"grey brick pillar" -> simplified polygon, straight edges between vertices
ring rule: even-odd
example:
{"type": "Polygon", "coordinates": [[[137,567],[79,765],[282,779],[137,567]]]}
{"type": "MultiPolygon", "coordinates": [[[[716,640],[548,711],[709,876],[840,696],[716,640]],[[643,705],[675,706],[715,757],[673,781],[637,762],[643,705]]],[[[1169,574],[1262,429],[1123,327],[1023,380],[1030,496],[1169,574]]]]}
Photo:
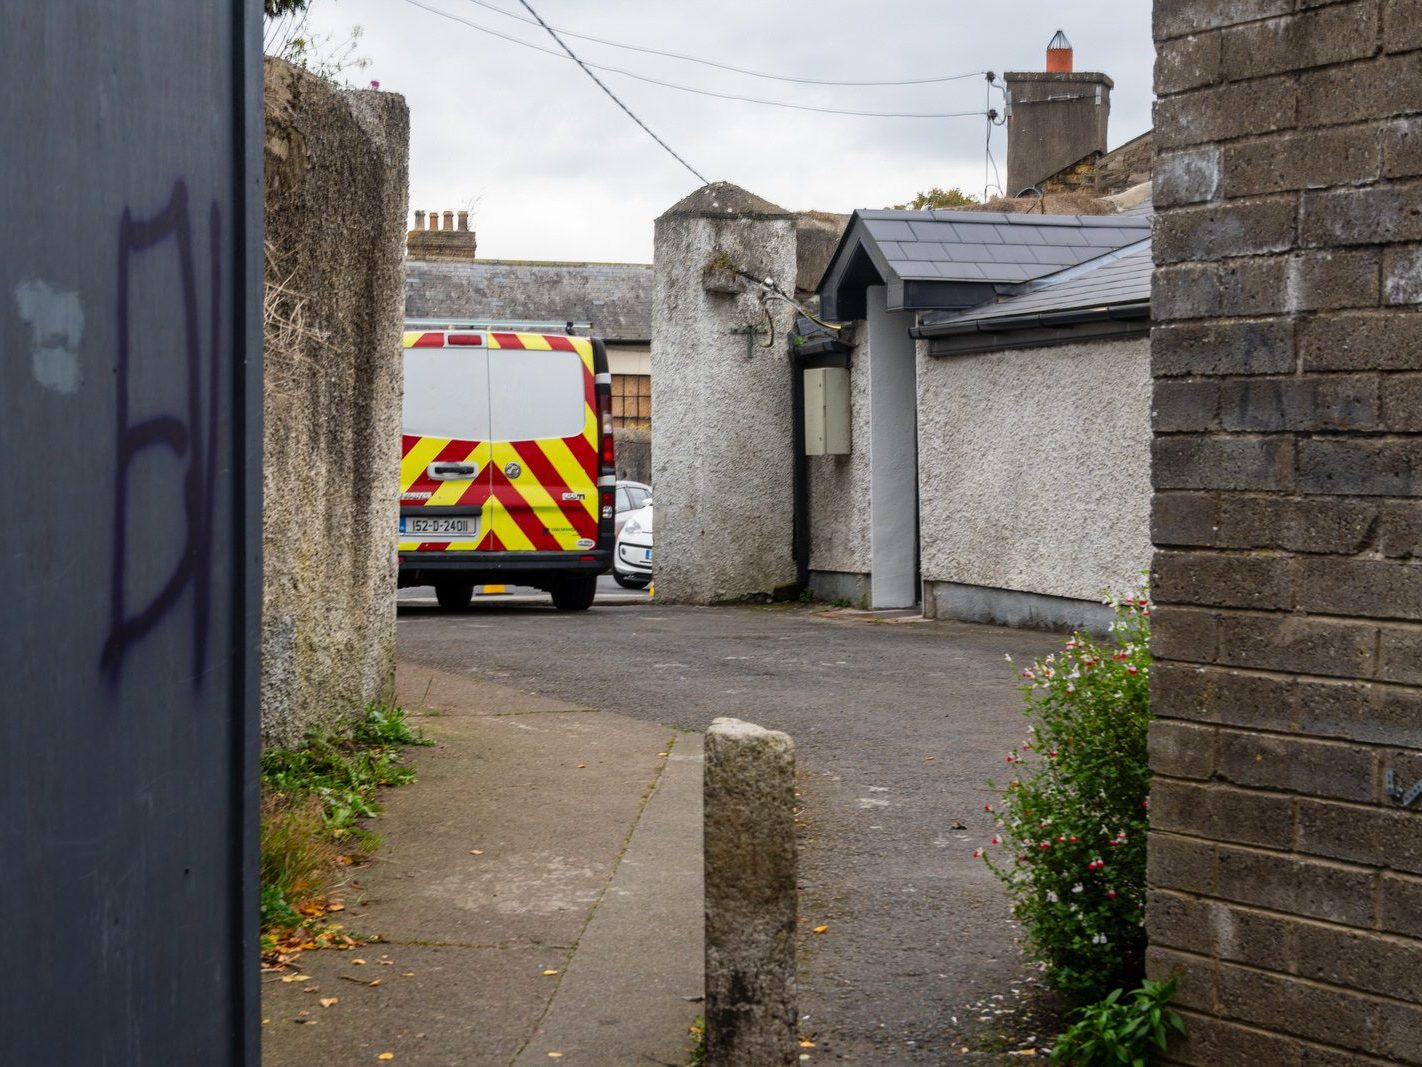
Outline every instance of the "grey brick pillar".
{"type": "Polygon", "coordinates": [[[1155,7],[1157,113],[1154,376],[1155,708],[1148,920],[1152,974],[1178,973],[1190,1035],[1172,1054],[1187,1064],[1422,1061],[1422,801],[1404,806],[1398,793],[1422,777],[1422,312],[1422,7],[1414,0],[1325,3],[1161,1],[1155,7]]]}

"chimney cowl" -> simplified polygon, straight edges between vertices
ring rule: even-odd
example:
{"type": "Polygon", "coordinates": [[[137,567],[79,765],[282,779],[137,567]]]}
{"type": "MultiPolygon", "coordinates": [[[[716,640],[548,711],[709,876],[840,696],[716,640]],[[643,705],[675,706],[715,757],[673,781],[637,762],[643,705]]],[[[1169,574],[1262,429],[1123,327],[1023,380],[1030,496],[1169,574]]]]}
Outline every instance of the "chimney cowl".
{"type": "Polygon", "coordinates": [[[1059,29],[1052,38],[1048,44],[1046,52],[1046,73],[1072,73],[1074,60],[1072,47],[1064,32],[1059,29]]]}

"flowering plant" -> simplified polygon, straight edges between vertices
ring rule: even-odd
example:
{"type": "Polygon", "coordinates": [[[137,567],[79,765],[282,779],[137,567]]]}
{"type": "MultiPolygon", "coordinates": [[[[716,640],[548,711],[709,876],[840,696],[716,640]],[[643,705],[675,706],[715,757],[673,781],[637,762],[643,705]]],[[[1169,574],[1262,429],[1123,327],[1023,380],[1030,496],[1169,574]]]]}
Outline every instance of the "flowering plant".
{"type": "Polygon", "coordinates": [[[1104,642],[1079,633],[1067,640],[1063,649],[1020,670],[1030,723],[1026,742],[1005,757],[1012,777],[1002,789],[995,814],[999,829],[990,849],[978,851],[1011,893],[1014,915],[1024,924],[1028,951],[1044,964],[1050,981],[1072,1001],[1096,1001],[1115,987],[1135,988],[1144,971],[1144,905],[1149,773],[1147,753],[1150,603],[1143,588],[1135,598],[1109,600],[1117,615],[1104,642]]]}

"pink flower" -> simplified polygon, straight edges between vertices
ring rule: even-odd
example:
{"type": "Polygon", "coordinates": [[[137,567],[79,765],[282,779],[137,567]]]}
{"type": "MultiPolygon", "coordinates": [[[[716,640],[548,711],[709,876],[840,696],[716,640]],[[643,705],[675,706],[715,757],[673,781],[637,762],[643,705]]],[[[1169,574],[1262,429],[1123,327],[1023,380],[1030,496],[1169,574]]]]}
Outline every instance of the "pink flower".
{"type": "Polygon", "coordinates": [[[1118,896],[1115,890],[1108,890],[1106,893],[1106,897],[1109,899],[1114,899],[1118,896]]]}
{"type": "Polygon", "coordinates": [[[982,858],[984,854],[982,849],[974,850],[973,855],[974,858],[982,858]]]}
{"type": "Polygon", "coordinates": [[[984,812],[992,812],[992,806],[989,804],[984,804],[984,812]]]}
{"type": "Polygon", "coordinates": [[[991,840],[991,844],[996,845],[1002,844],[999,836],[994,836],[991,840]]]}

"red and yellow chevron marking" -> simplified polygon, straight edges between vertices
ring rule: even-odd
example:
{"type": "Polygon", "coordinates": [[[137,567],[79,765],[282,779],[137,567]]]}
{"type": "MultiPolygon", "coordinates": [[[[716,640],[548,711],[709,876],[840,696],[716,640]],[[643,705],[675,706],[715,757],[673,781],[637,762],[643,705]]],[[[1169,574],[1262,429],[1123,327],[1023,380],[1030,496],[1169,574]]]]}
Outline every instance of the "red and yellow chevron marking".
{"type": "MultiPolygon", "coordinates": [[[[596,540],[598,533],[598,432],[592,343],[586,338],[528,333],[492,332],[482,335],[480,348],[575,351],[584,363],[585,413],[583,432],[570,437],[520,441],[487,442],[406,435],[402,439],[401,489],[403,506],[479,505],[482,510],[479,539],[458,541],[400,541],[400,552],[473,551],[580,551],[578,541],[596,540]],[[438,481],[428,478],[429,465],[436,462],[474,463],[479,472],[470,480],[438,481]],[[517,464],[519,473],[510,478],[511,464],[517,464]]],[[[402,347],[445,347],[447,331],[406,331],[402,347]]]]}

